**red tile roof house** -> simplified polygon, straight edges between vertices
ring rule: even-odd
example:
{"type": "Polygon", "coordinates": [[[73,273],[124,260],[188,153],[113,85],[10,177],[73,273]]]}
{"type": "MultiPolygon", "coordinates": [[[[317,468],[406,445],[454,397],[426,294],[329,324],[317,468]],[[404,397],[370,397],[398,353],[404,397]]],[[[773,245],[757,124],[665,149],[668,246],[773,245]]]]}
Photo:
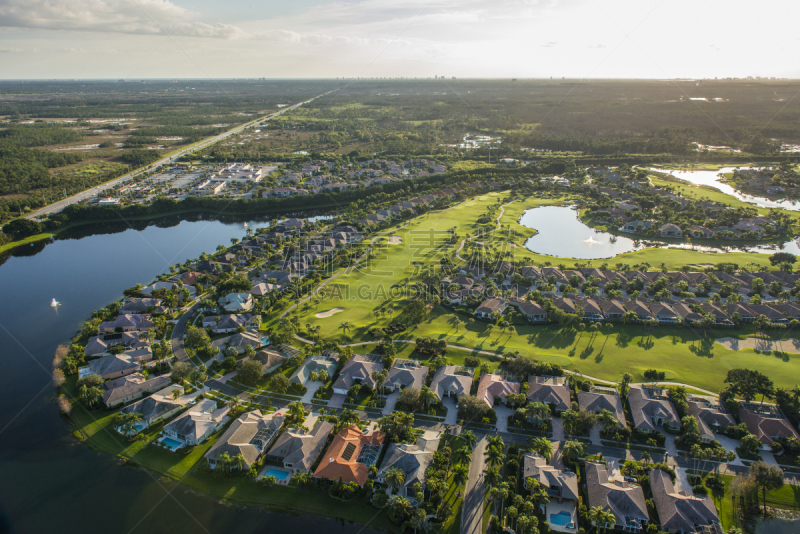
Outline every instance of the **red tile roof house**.
{"type": "Polygon", "coordinates": [[[746,425],[749,431],[761,441],[763,450],[770,450],[771,445],[774,441],[789,437],[792,437],[800,440],[800,436],[797,431],[792,426],[791,422],[779,413],[775,412],[771,413],[759,412],[756,405],[752,409],[744,408],[740,410],[739,415],[740,420],[746,425]]]}
{"type": "Polygon", "coordinates": [[[354,482],[360,486],[364,486],[369,474],[369,466],[374,464],[377,460],[386,438],[385,432],[375,431],[370,434],[364,434],[355,424],[340,431],[333,439],[328,449],[323,455],[320,463],[314,474],[314,478],[323,478],[333,481],[340,480],[345,483],[354,482]]]}
{"type": "Polygon", "coordinates": [[[504,379],[504,376],[489,374],[482,374],[479,380],[476,398],[483,400],[490,408],[494,407],[496,398],[504,403],[508,394],[520,394],[520,386],[519,382],[514,382],[504,379]]]}

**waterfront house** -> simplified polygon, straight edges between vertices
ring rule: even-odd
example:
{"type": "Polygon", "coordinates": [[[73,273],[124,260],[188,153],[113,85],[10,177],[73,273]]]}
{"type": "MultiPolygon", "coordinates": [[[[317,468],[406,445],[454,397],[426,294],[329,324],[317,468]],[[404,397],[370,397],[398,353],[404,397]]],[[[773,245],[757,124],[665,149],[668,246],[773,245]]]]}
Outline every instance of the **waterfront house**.
{"type": "Polygon", "coordinates": [[[121,413],[125,414],[130,413],[136,413],[141,416],[141,420],[137,426],[137,432],[147,428],[163,420],[169,419],[176,414],[185,406],[185,402],[181,397],[185,391],[181,385],[171,385],[154,393],[147,397],[121,409],[121,413]]]}
{"type": "Polygon", "coordinates": [[[416,493],[414,489],[415,484],[419,483],[424,492],[426,479],[426,471],[432,462],[439,443],[438,437],[434,439],[427,439],[421,436],[414,444],[402,443],[392,443],[389,447],[377,474],[376,480],[381,483],[386,483],[387,472],[391,469],[399,469],[404,475],[404,479],[398,490],[398,494],[416,502],[416,493]]]}
{"type": "Polygon", "coordinates": [[[323,455],[319,465],[314,473],[314,477],[347,483],[354,482],[362,487],[369,476],[369,466],[374,465],[377,461],[383,448],[386,437],[385,433],[378,431],[366,434],[361,431],[358,426],[354,425],[341,430],[333,439],[331,444],[323,455]]]}
{"type": "Polygon", "coordinates": [[[190,407],[187,411],[164,427],[164,434],[168,437],[181,443],[178,447],[185,445],[192,446],[200,444],[220,428],[227,420],[228,407],[218,408],[216,399],[205,399],[190,407]]]}
{"type": "Polygon", "coordinates": [[[141,365],[137,362],[133,361],[129,356],[118,354],[103,357],[89,361],[86,366],[79,368],[79,379],[93,374],[99,376],[105,380],[115,379],[132,374],[140,369],[141,365]]]}
{"type": "Polygon", "coordinates": [[[99,324],[99,333],[127,332],[136,331],[145,331],[152,328],[153,324],[150,319],[150,315],[134,314],[124,314],[117,316],[113,321],[104,321],[99,324]]]}
{"type": "Polygon", "coordinates": [[[135,373],[103,383],[103,402],[109,409],[124,404],[140,398],[146,394],[162,389],[170,384],[171,380],[169,376],[158,376],[153,378],[147,379],[140,373],[135,373]]]}
{"type": "Polygon", "coordinates": [[[263,414],[257,409],[239,416],[214,444],[204,456],[212,470],[219,465],[223,455],[227,453],[228,457],[232,459],[240,455],[244,458],[243,470],[248,469],[266,452],[267,448],[280,429],[284,420],[284,416],[278,413],[263,414]]]}
{"type": "Polygon", "coordinates": [[[319,421],[308,431],[302,428],[289,428],[276,439],[274,444],[266,456],[266,460],[271,463],[280,465],[285,468],[291,470],[293,474],[309,472],[318,457],[334,427],[332,423],[325,421],[319,421]]]}

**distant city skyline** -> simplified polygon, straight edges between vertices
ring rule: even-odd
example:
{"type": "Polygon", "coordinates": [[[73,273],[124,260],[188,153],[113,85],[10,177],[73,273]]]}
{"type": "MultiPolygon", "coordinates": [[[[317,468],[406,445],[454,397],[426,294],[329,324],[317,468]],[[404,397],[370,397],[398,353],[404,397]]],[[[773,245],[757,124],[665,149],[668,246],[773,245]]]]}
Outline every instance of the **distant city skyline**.
{"type": "Polygon", "coordinates": [[[300,0],[286,1],[217,0],[0,0],[0,56],[3,79],[290,78],[433,78],[635,78],[800,78],[800,65],[791,59],[800,48],[794,22],[800,18],[800,4],[793,2],[696,1],[616,0],[300,0]]]}

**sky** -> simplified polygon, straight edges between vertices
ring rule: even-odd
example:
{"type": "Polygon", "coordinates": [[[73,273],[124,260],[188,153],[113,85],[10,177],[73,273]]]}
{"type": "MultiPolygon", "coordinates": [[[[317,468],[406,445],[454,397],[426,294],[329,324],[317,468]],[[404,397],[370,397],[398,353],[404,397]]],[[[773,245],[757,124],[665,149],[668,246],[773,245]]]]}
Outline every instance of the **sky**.
{"type": "Polygon", "coordinates": [[[425,77],[441,76],[467,78],[649,78],[800,77],[800,35],[795,26],[800,17],[800,2],[785,0],[515,0],[0,0],[0,79],[280,78],[425,77]]]}

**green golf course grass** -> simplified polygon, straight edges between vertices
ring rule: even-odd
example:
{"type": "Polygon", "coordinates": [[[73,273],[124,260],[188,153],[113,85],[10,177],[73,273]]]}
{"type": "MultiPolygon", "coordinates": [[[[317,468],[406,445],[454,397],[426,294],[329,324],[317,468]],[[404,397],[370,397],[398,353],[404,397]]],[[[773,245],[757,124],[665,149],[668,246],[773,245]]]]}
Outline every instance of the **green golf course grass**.
{"type": "MultiPolygon", "coordinates": [[[[516,351],[541,361],[556,363],[569,369],[602,379],[618,381],[625,372],[631,372],[637,381],[644,381],[643,372],[652,368],[665,371],[669,379],[714,391],[721,389],[728,369],[743,367],[758,369],[772,378],[777,386],[793,386],[800,373],[800,355],[757,353],[750,349],[732,351],[714,342],[713,338],[750,335],[752,328],[739,330],[714,329],[704,338],[687,328],[661,326],[648,333],[637,325],[614,325],[611,330],[593,334],[551,325],[518,325],[514,331],[501,332],[498,327],[489,332],[485,322],[475,321],[468,325],[469,316],[442,306],[435,306],[423,324],[414,325],[392,338],[411,340],[423,336],[446,340],[450,344],[491,352],[516,351]]],[[[302,325],[321,326],[319,337],[343,343],[374,341],[368,330],[406,321],[402,315],[423,266],[438,265],[441,258],[452,255],[459,246],[443,243],[449,229],[454,227],[462,240],[467,232],[473,235],[480,226],[474,221],[503,195],[491,193],[443,211],[425,214],[392,234],[402,238],[401,244],[377,248],[370,265],[359,266],[329,282],[329,296],[317,306],[309,300],[296,310],[302,325]],[[327,318],[316,318],[315,313],[341,307],[344,311],[327,318]],[[342,327],[343,323],[350,325],[346,332],[342,327]]],[[[652,249],[622,255],[610,261],[634,264],[645,261],[653,265],[666,264],[670,269],[682,265],[720,261],[706,253],[675,249],[652,249]]],[[[518,214],[531,206],[564,202],[563,197],[556,199],[532,199],[512,202],[501,221],[516,221],[518,214]]],[[[767,255],[734,253],[724,255],[724,261],[767,264],[767,255]]],[[[540,264],[545,257],[528,253],[532,263],[540,264]]],[[[550,258],[553,263],[571,263],[567,258],[550,258]]],[[[277,324],[277,317],[273,317],[264,324],[277,324]]],[[[467,249],[461,257],[469,258],[467,249]]]]}

